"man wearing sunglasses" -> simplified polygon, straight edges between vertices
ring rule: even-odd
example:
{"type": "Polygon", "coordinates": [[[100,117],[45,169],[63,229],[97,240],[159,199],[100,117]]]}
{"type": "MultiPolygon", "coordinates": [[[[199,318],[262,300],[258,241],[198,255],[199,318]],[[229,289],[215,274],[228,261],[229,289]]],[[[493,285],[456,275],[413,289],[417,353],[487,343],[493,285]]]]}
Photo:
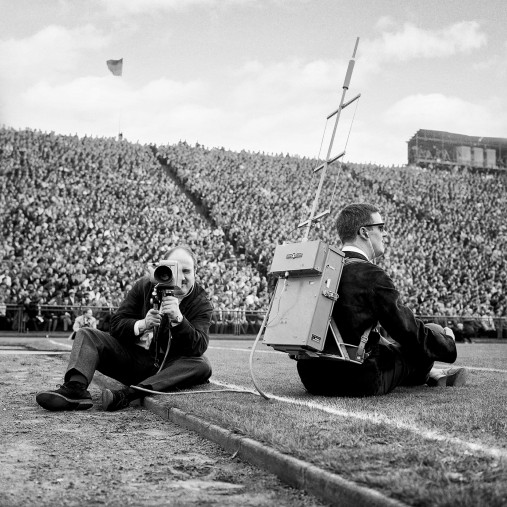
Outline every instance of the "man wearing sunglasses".
{"type": "Polygon", "coordinates": [[[362,337],[364,345],[364,362],[360,365],[352,362],[315,358],[300,359],[297,366],[300,377],[307,390],[312,394],[344,396],[366,396],[387,394],[399,385],[460,386],[465,383],[467,373],[465,368],[435,369],[433,365],[435,361],[452,363],[456,360],[457,352],[453,334],[450,328],[443,328],[436,324],[425,324],[414,316],[413,312],[401,302],[399,293],[387,273],[374,262],[384,254],[388,235],[382,216],[375,206],[364,203],[355,203],[342,209],[337,219],[337,228],[345,258],[343,270],[338,291],[339,297],[333,308],[333,318],[345,342],[360,346],[362,337]],[[384,339],[378,331],[379,324],[387,332],[391,340],[384,339]]]}

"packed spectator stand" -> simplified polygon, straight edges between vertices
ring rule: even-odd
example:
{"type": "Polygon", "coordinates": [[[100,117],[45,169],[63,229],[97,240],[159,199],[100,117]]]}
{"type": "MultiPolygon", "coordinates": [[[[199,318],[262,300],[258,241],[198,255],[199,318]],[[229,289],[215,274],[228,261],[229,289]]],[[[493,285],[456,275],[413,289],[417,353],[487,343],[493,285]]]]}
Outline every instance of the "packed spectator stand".
{"type": "MultiPolygon", "coordinates": [[[[95,307],[100,327],[106,329],[111,310],[118,305],[135,279],[144,274],[148,263],[159,261],[171,246],[184,243],[192,247],[198,255],[198,278],[212,297],[215,307],[213,332],[255,332],[270,294],[268,270],[276,243],[302,239],[297,225],[308,217],[317,182],[312,170],[319,162],[306,158],[212,149],[181,143],[158,147],[107,138],[67,136],[30,130],[1,129],[0,134],[0,170],[3,237],[0,255],[0,325],[20,329],[62,329],[65,312],[72,317],[80,313],[79,307],[95,307]],[[22,318],[12,319],[2,308],[23,306],[22,318]]],[[[507,284],[505,252],[507,240],[507,226],[503,219],[507,205],[507,178],[504,174],[471,171],[461,168],[382,167],[371,164],[344,164],[332,168],[321,201],[321,209],[330,208],[332,213],[310,235],[339,245],[333,223],[340,206],[350,202],[367,201],[377,204],[385,216],[392,245],[381,262],[400,287],[404,301],[420,315],[456,322],[461,319],[490,332],[500,329],[507,315],[505,291],[507,284]]]]}

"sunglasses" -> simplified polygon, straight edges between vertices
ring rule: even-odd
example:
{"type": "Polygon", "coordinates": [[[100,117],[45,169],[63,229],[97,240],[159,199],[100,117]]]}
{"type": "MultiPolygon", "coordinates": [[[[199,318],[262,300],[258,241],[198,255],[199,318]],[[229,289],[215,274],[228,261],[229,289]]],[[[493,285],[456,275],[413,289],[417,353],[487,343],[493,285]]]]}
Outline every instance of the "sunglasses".
{"type": "Polygon", "coordinates": [[[378,227],[380,232],[384,232],[385,228],[385,223],[381,222],[383,223],[380,223],[366,224],[361,227],[373,227],[377,226],[378,227]]]}

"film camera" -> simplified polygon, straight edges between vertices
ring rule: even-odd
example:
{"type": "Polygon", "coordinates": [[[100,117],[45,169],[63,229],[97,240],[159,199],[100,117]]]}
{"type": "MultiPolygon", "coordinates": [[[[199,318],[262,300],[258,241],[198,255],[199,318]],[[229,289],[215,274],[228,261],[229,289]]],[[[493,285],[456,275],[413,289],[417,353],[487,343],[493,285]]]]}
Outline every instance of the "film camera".
{"type": "Polygon", "coordinates": [[[182,283],[182,279],[180,269],[177,261],[171,260],[160,261],[157,265],[151,267],[150,272],[150,279],[155,285],[155,293],[159,303],[165,295],[176,296],[182,293],[181,287],[182,283]]]}

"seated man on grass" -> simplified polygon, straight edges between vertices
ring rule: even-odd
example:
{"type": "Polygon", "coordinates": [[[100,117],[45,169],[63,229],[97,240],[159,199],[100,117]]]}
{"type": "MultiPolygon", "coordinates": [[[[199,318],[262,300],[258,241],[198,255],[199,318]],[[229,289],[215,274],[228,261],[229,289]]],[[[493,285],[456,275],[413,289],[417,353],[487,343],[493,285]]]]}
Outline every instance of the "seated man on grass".
{"type": "Polygon", "coordinates": [[[211,375],[211,366],[204,354],[208,346],[212,307],[206,292],[195,281],[196,258],[193,252],[185,246],[177,246],[168,253],[167,260],[177,261],[180,273],[181,285],[177,295],[164,295],[159,310],[153,308],[153,302],[155,285],[150,276],[143,277],[136,282],[111,320],[111,334],[90,328],[81,328],[76,333],[63,384],[58,390],[39,392],[36,397],[37,404],[48,410],[83,410],[91,408],[93,404],[88,388],[96,370],[125,384],[125,388],[114,391],[107,389],[102,392],[102,405],[104,410],[112,411],[127,407],[131,401],[142,397],[147,394],[130,386],[137,386],[154,391],[168,391],[177,388],[185,388],[207,382],[211,375]]]}
{"type": "Polygon", "coordinates": [[[384,270],[373,262],[384,254],[387,231],[378,209],[370,204],[361,203],[348,205],[340,213],[337,219],[337,228],[345,258],[343,270],[338,291],[339,296],[333,310],[333,318],[345,342],[354,345],[360,345],[362,335],[367,335],[365,361],[360,365],[351,362],[320,358],[303,358],[298,360],[297,369],[305,388],[312,394],[336,396],[367,396],[387,394],[399,385],[461,386],[465,383],[467,372],[465,368],[437,369],[433,367],[435,360],[453,364],[458,356],[452,329],[435,324],[425,324],[414,316],[411,310],[400,302],[400,295],[391,279],[384,270]],[[376,329],[379,323],[395,343],[383,338],[376,329]]]}

